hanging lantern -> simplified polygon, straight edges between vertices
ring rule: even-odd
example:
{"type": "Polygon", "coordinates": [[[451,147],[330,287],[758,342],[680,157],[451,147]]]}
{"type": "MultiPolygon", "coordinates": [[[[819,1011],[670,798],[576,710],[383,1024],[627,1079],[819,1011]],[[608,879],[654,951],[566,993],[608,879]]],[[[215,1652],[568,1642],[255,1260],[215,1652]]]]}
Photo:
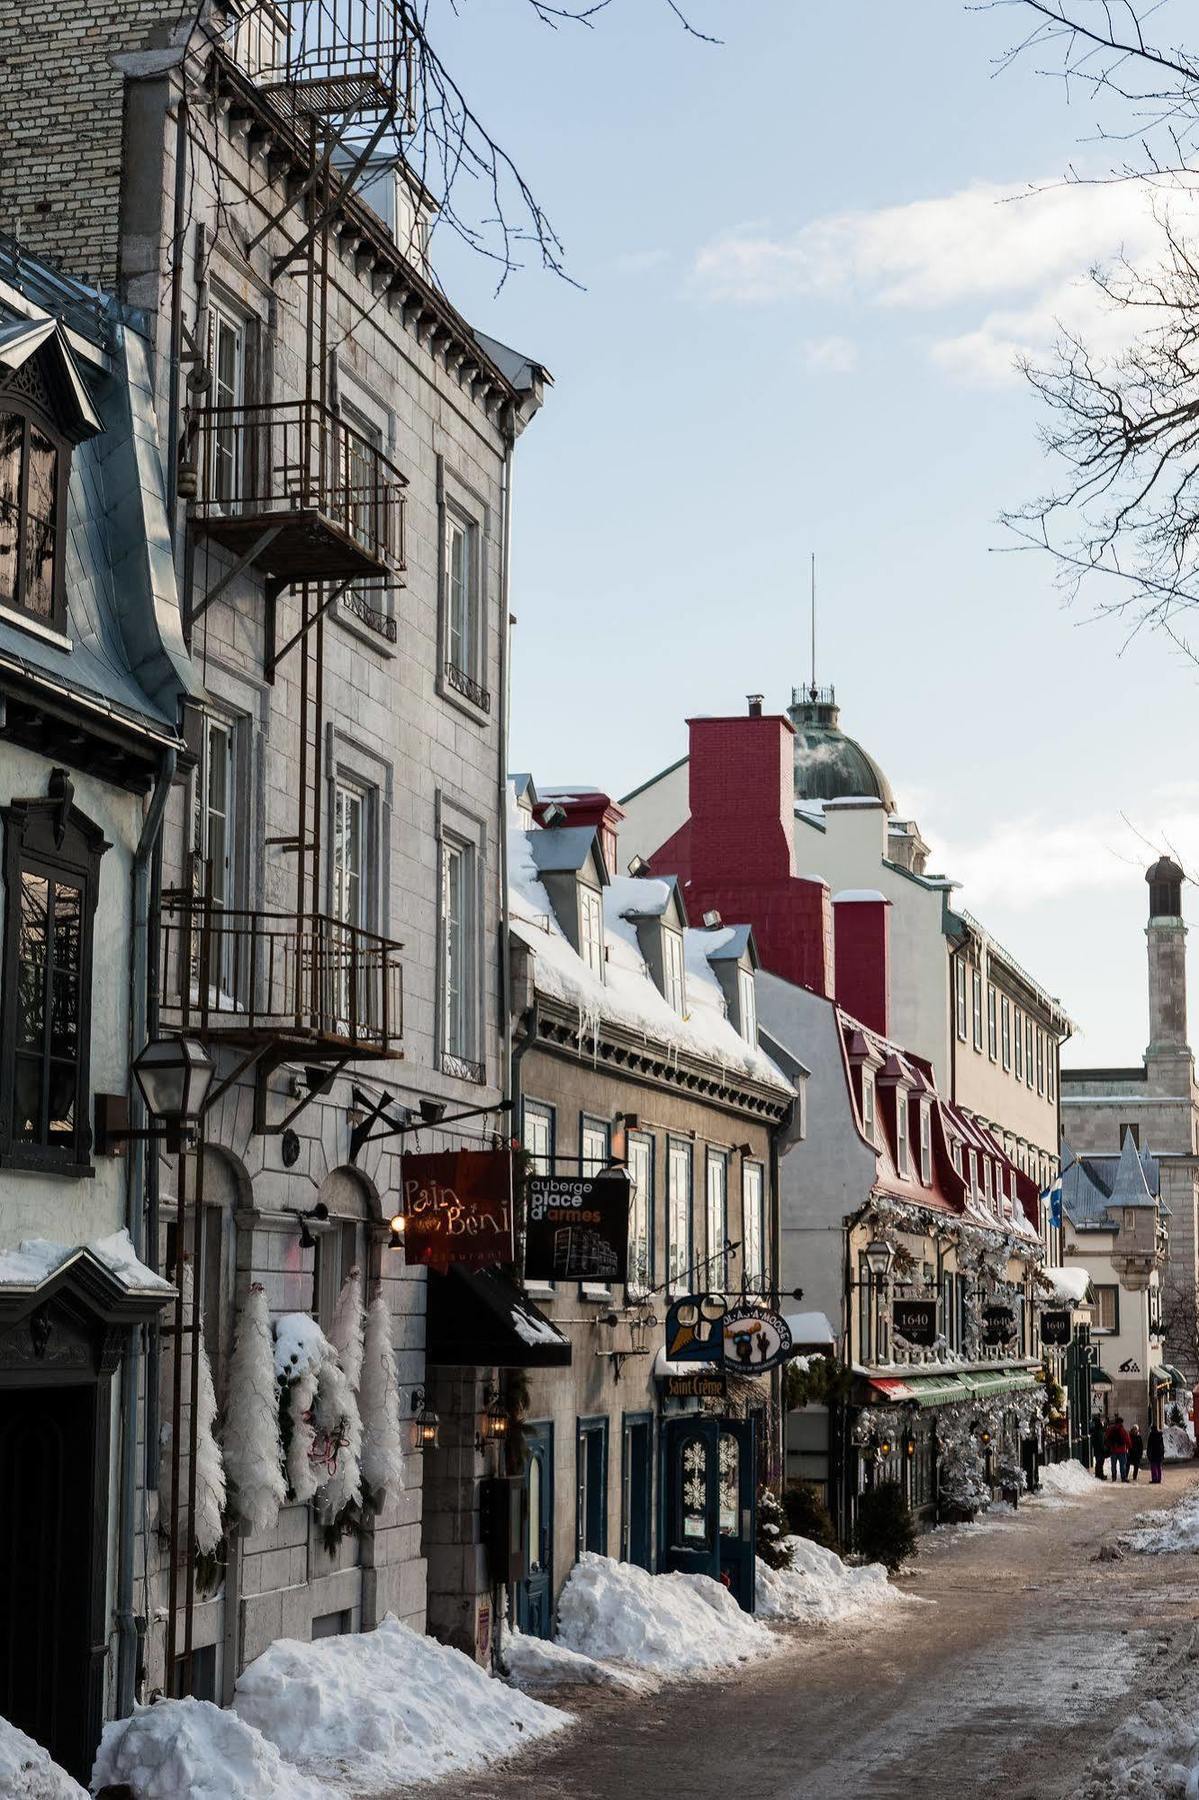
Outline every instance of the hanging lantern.
{"type": "Polygon", "coordinates": [[[389,1222],[389,1248],[402,1248],[405,1241],[405,1215],[399,1212],[392,1216],[389,1222]]]}
{"type": "Polygon", "coordinates": [[[910,1459],[915,1457],[916,1451],[916,1441],[914,1437],[909,1436],[905,1439],[904,1448],[905,1456],[910,1459]]]}
{"type": "Polygon", "coordinates": [[[430,1450],[438,1446],[440,1418],[428,1404],[425,1388],[418,1388],[412,1393],[413,1431],[413,1448],[419,1450],[430,1450]]]}

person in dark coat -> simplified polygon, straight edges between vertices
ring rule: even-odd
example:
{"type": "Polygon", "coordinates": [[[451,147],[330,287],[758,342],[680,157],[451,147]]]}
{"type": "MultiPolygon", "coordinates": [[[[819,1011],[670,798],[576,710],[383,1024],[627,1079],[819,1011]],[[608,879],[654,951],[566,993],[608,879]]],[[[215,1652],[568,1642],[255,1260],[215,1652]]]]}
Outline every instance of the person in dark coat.
{"type": "Polygon", "coordinates": [[[1106,1446],[1105,1442],[1106,1428],[1101,1414],[1095,1413],[1092,1419],[1090,1429],[1090,1440],[1093,1458],[1095,1477],[1101,1481],[1105,1479],[1103,1468],[1106,1446]]]}
{"type": "Polygon", "coordinates": [[[1139,1469],[1144,1458],[1144,1443],[1139,1426],[1134,1423],[1130,1429],[1130,1441],[1129,1464],[1132,1480],[1136,1481],[1139,1477],[1139,1469]]]}
{"type": "Polygon", "coordinates": [[[1146,1442],[1147,1459],[1152,1483],[1160,1484],[1162,1480],[1162,1467],[1164,1460],[1164,1435],[1160,1428],[1155,1424],[1150,1427],[1146,1442]]]}

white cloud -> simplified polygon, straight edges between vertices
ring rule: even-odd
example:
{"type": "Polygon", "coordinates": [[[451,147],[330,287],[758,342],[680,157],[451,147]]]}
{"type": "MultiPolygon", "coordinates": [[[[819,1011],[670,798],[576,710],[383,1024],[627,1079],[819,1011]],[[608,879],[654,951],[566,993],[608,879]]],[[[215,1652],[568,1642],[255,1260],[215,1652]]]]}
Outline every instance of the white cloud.
{"type": "Polygon", "coordinates": [[[831,335],[826,337],[805,340],[800,347],[805,367],[813,373],[843,374],[852,372],[857,367],[857,347],[853,341],[843,336],[831,335]]]}
{"type": "Polygon", "coordinates": [[[748,304],[799,300],[849,302],[932,313],[949,309],[976,315],[965,327],[936,333],[929,351],[932,360],[955,377],[988,383],[1009,379],[1017,353],[1039,350],[1053,340],[1058,320],[1114,346],[1122,326],[1086,278],[1091,267],[1124,256],[1135,265],[1160,261],[1162,245],[1158,215],[1166,208],[1175,220],[1199,219],[1199,195],[1188,190],[1156,188],[1143,181],[1108,184],[1038,184],[1014,197],[1012,188],[981,182],[947,195],[869,211],[846,212],[814,220],[789,235],[773,235],[762,225],[748,225],[722,235],[700,249],[693,270],[696,286],[712,300],[748,304]]]}

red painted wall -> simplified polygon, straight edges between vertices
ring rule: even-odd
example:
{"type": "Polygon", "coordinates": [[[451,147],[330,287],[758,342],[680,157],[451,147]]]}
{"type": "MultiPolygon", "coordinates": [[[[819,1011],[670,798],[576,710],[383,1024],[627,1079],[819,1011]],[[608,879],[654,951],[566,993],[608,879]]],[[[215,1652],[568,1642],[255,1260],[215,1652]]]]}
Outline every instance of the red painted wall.
{"type": "Polygon", "coordinates": [[[881,898],[874,901],[839,900],[833,904],[835,940],[835,990],[838,1003],[853,1017],[884,1037],[889,1036],[889,902],[881,898]]]}

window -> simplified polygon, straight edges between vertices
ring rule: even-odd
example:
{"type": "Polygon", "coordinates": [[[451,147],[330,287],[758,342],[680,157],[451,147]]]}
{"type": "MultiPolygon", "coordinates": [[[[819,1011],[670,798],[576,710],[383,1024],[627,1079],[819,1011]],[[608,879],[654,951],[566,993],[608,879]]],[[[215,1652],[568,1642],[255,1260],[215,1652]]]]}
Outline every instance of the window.
{"type": "MultiPolygon", "coordinates": [[[[203,723],[200,757],[194,783],[193,849],[198,862],[193,871],[193,889],[200,897],[210,893],[213,907],[222,911],[237,908],[240,882],[237,734],[234,725],[224,720],[207,716],[203,723]]],[[[225,991],[232,992],[233,975],[231,934],[222,933],[223,963],[219,978],[225,991]]]]}
{"type": "Polygon", "coordinates": [[[976,1152],[972,1149],[968,1153],[969,1191],[971,1199],[976,1199],[979,1195],[977,1159],[976,1152]]]}
{"type": "Polygon", "coordinates": [[[366,796],[359,790],[339,781],[334,783],[331,886],[331,910],[333,918],[348,929],[332,933],[336,1017],[352,1028],[368,1012],[368,993],[359,990],[360,976],[354,931],[367,925],[367,901],[369,893],[366,796]]]}
{"type": "Polygon", "coordinates": [[[607,1123],[591,1120],[584,1120],[581,1125],[580,1136],[580,1174],[585,1176],[599,1173],[609,1161],[610,1151],[610,1133],[607,1123]]]}
{"type": "Polygon", "coordinates": [[[539,1175],[550,1175],[553,1171],[554,1129],[554,1113],[551,1107],[527,1100],[523,1104],[523,1146],[530,1159],[532,1172],[539,1175]]]}
{"type": "Polygon", "coordinates": [[[683,940],[680,934],[672,929],[664,928],[662,933],[664,997],[675,1012],[681,1015],[685,1015],[685,985],[683,940]]]}
{"type": "Polygon", "coordinates": [[[1139,1150],[1140,1144],[1140,1128],[1138,1122],[1128,1122],[1119,1124],[1118,1147],[1122,1149],[1126,1136],[1131,1135],[1134,1144],[1139,1150]]]}
{"type": "Polygon", "coordinates": [[[65,622],[63,564],[65,545],[65,497],[70,455],[65,442],[31,414],[9,410],[11,403],[5,398],[0,416],[0,603],[26,612],[49,626],[60,629],[65,622]]]}
{"type": "Polygon", "coordinates": [[[985,1157],[982,1159],[984,1196],[989,1206],[991,1204],[993,1195],[992,1173],[991,1160],[985,1157]]]}
{"type": "Polygon", "coordinates": [[[1047,1097],[1052,1103],[1056,1098],[1056,1066],[1058,1047],[1054,1040],[1047,1038],[1046,1043],[1046,1083],[1047,1097]]]}
{"type": "Polygon", "coordinates": [[[983,1043],[982,1002],[982,979],[981,972],[977,967],[971,970],[972,986],[973,1044],[975,1050],[981,1052],[983,1043]]]}
{"type": "Polygon", "coordinates": [[[577,1429],[577,1482],[576,1553],[592,1552],[602,1555],[607,1554],[607,1419],[579,1421],[577,1429]]]}
{"type": "Polygon", "coordinates": [[[760,1163],[745,1161],[742,1166],[742,1251],[744,1284],[749,1293],[764,1292],[768,1278],[765,1211],[764,1170],[760,1163]]]}
{"type": "Polygon", "coordinates": [[[862,1117],[864,1134],[872,1144],[876,1142],[875,1131],[875,1087],[873,1073],[863,1068],[862,1075],[862,1117]]]}
{"type": "Polygon", "coordinates": [[[210,308],[211,417],[209,423],[209,482],[212,500],[230,507],[241,499],[242,430],[243,420],[240,415],[246,401],[246,334],[244,322],[220,304],[213,303],[210,308]]]}
{"type": "Polygon", "coordinates": [[[1119,1290],[1117,1285],[1100,1285],[1092,1283],[1091,1333],[1116,1334],[1119,1329],[1119,1290]]]}
{"type": "Polygon", "coordinates": [[[1044,1054],[1045,1044],[1044,1033],[1038,1028],[1036,1032],[1036,1087],[1039,1095],[1044,1095],[1044,1054]]]}
{"type": "Polygon", "coordinates": [[[1005,1071],[1010,1071],[1012,1050],[1011,1041],[1011,1003],[1005,994],[1001,1002],[1001,1028],[1002,1066],[1005,1071]]]}
{"type": "Polygon", "coordinates": [[[1016,1081],[1022,1081],[1024,1074],[1024,1046],[1022,1016],[1018,1008],[1013,1008],[1014,1036],[1014,1070],[1016,1081]]]}
{"type": "Polygon", "coordinates": [[[728,1240],[728,1157],[726,1153],[708,1149],[706,1168],[706,1237],[707,1259],[706,1285],[714,1291],[722,1292],[728,1284],[728,1257],[726,1247],[728,1240]]]}
{"type": "Polygon", "coordinates": [[[997,992],[993,984],[988,984],[987,991],[987,1020],[988,1054],[991,1061],[998,1060],[997,1003],[997,992]]]}
{"type": "Polygon", "coordinates": [[[753,971],[741,967],[738,972],[738,989],[740,1020],[740,1034],[749,1044],[756,1045],[758,1041],[758,1027],[756,1003],[756,983],[753,971]]]}
{"type": "Polygon", "coordinates": [[[598,891],[581,883],[579,887],[580,909],[580,944],[582,959],[591,971],[602,980],[604,972],[604,937],[602,896],[598,891]]]}
{"type": "Polygon", "coordinates": [[[359,1295],[366,1301],[364,1226],[360,1220],[336,1216],[317,1237],[313,1265],[313,1316],[327,1335],[332,1327],[337,1300],[346,1279],[357,1270],[359,1295]]]}
{"type": "Polygon", "coordinates": [[[87,1168],[91,1143],[89,1076],[93,924],[101,858],[109,847],[99,829],[71,805],[72,786],[61,769],[51,774],[51,800],[17,800],[3,810],[6,908],[4,936],[3,1016],[0,1034],[0,1160],[15,1167],[87,1168]]]}
{"type": "Polygon", "coordinates": [[[446,634],[447,678],[453,682],[455,673],[473,684],[481,681],[478,550],[478,526],[447,507],[445,528],[446,634]]]}
{"type": "Polygon", "coordinates": [[[931,1185],[932,1174],[931,1127],[931,1108],[927,1102],[920,1102],[920,1179],[925,1186],[931,1185]]]}
{"type": "Polygon", "coordinates": [[[1025,1017],[1025,1067],[1026,1085],[1031,1089],[1034,1084],[1034,1025],[1031,1018],[1025,1017]]]}
{"type": "Polygon", "coordinates": [[[628,1287],[631,1292],[646,1293],[653,1287],[654,1269],[653,1245],[654,1223],[654,1141],[650,1137],[630,1134],[627,1141],[627,1164],[631,1188],[629,1234],[629,1272],[628,1287]]]}
{"type": "Polygon", "coordinates": [[[898,1174],[903,1178],[910,1176],[911,1166],[908,1107],[908,1096],[898,1087],[895,1093],[896,1115],[896,1149],[898,1174]]]}
{"type": "Polygon", "coordinates": [[[672,1291],[685,1291],[692,1272],[692,1244],[691,1221],[692,1191],[692,1150],[689,1142],[671,1139],[668,1145],[668,1243],[667,1247],[669,1284],[672,1291]]]}
{"type": "Polygon", "coordinates": [[[964,1042],[967,1038],[967,977],[966,966],[960,957],[955,962],[955,1008],[957,1037],[964,1042]]]}
{"type": "Polygon", "coordinates": [[[465,1074],[469,1078],[482,1079],[482,1074],[471,1061],[475,1048],[476,945],[474,853],[470,845],[448,838],[442,842],[442,1053],[456,1065],[452,1072],[465,1074]]]}

